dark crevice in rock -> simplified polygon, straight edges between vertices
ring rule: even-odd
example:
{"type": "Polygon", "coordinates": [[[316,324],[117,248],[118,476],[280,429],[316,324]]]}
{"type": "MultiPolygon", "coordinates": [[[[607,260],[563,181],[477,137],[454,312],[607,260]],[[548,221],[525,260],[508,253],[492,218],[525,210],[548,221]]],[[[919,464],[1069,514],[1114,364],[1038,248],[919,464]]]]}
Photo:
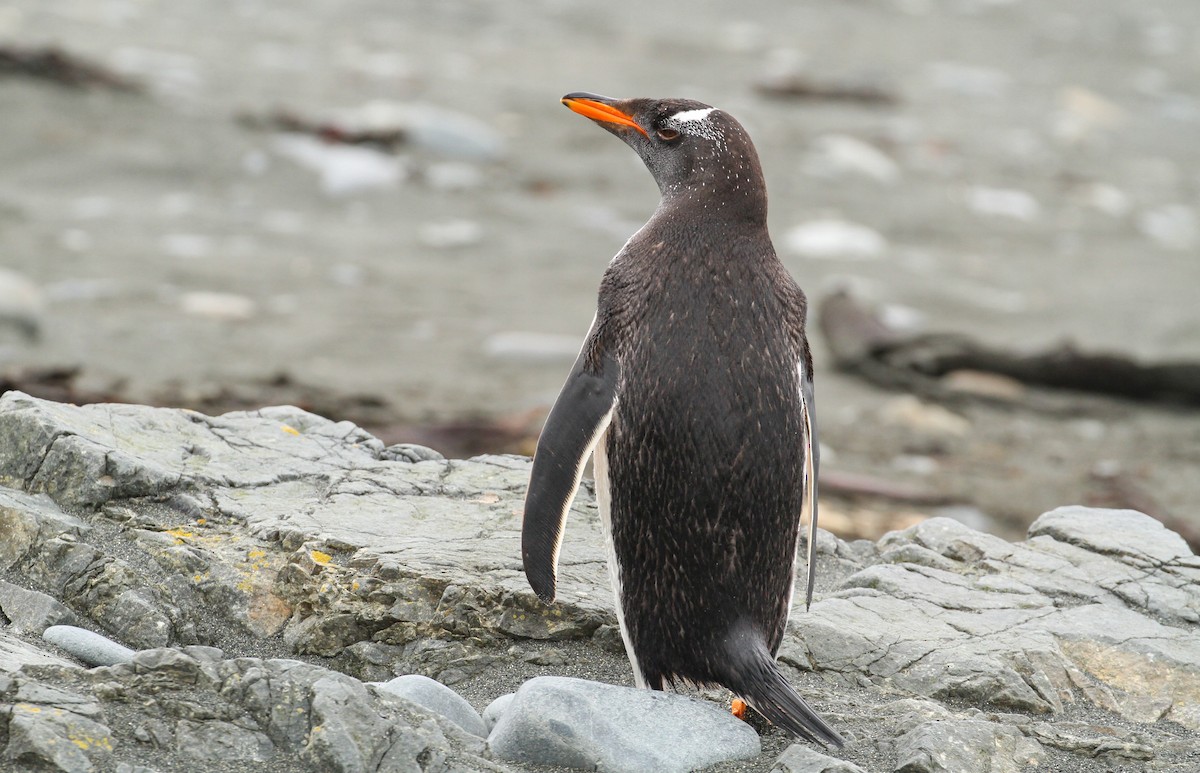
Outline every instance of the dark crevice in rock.
{"type": "Polygon", "coordinates": [[[47,460],[53,451],[55,446],[61,439],[74,436],[75,433],[63,431],[53,434],[50,438],[36,463],[31,471],[27,472],[23,479],[24,489],[27,491],[32,491],[33,482],[38,479],[47,460]]]}

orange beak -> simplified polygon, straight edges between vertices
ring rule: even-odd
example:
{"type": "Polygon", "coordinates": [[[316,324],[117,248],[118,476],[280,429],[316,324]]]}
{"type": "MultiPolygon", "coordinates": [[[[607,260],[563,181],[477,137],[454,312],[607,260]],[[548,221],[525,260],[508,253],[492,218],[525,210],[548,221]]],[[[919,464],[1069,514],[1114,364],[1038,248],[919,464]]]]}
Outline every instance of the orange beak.
{"type": "Polygon", "coordinates": [[[566,95],[560,100],[563,104],[573,111],[593,120],[613,123],[634,128],[643,135],[648,137],[648,133],[627,114],[609,104],[606,98],[580,92],[566,95]]]}

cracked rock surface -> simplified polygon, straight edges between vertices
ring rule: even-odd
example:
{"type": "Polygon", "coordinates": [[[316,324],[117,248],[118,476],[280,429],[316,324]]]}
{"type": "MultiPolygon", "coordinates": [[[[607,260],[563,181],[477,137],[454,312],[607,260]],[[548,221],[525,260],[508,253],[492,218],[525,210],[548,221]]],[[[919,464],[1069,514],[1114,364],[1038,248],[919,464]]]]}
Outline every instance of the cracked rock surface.
{"type": "MultiPolygon", "coordinates": [[[[499,760],[483,739],[424,707],[366,683],[418,673],[450,686],[479,711],[535,675],[571,676],[624,685],[631,681],[616,632],[597,514],[587,481],[573,507],[562,552],[558,604],[544,606],[529,591],[521,570],[518,529],[530,460],[506,455],[451,461],[421,449],[392,450],[359,428],[286,407],[219,416],[130,405],[67,406],[11,392],[0,398],[0,769],[205,771],[412,770],[528,770],[527,763],[499,760]],[[55,624],[80,625],[137,651],[129,663],[90,669],[40,636],[55,624]]],[[[1200,768],[1200,562],[1179,537],[1140,513],[1063,507],[1039,517],[1023,542],[1013,543],[937,518],[871,543],[820,535],[817,600],[807,613],[798,605],[779,657],[794,684],[849,741],[839,752],[795,744],[762,725],[762,752],[751,760],[717,762],[718,771],[1194,771],[1200,768]]],[[[709,690],[693,694],[721,702],[729,696],[709,690]]],[[[503,726],[507,709],[488,717],[503,726]]]]}

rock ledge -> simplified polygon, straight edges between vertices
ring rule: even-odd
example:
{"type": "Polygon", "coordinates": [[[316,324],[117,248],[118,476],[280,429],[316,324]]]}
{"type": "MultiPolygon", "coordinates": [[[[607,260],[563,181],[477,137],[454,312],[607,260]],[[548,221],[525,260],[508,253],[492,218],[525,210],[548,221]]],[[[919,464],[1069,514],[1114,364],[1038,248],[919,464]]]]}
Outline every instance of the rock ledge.
{"type": "MultiPolygon", "coordinates": [[[[529,592],[521,572],[518,528],[530,460],[502,455],[452,461],[418,448],[390,449],[360,429],[285,406],[218,417],[131,405],[67,406],[11,392],[0,398],[0,765],[72,771],[227,771],[252,764],[267,771],[524,770],[528,764],[503,741],[522,716],[539,719],[521,696],[556,683],[575,701],[616,688],[556,679],[520,683],[530,676],[582,675],[618,683],[629,678],[614,627],[597,514],[587,482],[574,506],[562,554],[561,603],[546,607],[529,592]],[[475,706],[459,717],[473,732],[423,706],[367,683],[421,674],[454,688],[475,706]],[[86,628],[132,650],[126,661],[91,669],[41,636],[51,626],[86,628]],[[513,691],[489,710],[490,745],[474,712],[513,691]]],[[[789,743],[771,730],[759,741],[746,725],[730,724],[725,756],[670,759],[725,771],[952,770],[1193,771],[1200,767],[1200,565],[1180,538],[1141,513],[1064,507],[1039,517],[1024,542],[1010,543],[946,519],[932,519],[873,543],[846,543],[821,533],[818,600],[808,614],[797,608],[780,655],[794,683],[850,741],[838,754],[789,743]]],[[[632,716],[653,734],[650,752],[681,742],[663,714],[604,709],[598,733],[632,749],[636,743],[616,728],[632,716]]],[[[543,756],[541,763],[579,764],[579,757],[543,756]]],[[[562,722],[582,739],[583,719],[562,722]]],[[[589,764],[616,771],[593,750],[589,764]]]]}

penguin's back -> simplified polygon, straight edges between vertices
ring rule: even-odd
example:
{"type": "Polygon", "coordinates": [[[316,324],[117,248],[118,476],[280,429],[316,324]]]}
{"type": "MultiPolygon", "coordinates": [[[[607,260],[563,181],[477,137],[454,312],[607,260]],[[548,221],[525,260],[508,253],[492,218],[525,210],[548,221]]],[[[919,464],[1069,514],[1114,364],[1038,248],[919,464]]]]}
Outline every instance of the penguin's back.
{"type": "Polygon", "coordinates": [[[684,257],[665,253],[666,240],[632,243],[611,268],[601,294],[612,313],[622,374],[615,411],[605,440],[612,544],[619,568],[622,614],[642,674],[652,686],[677,677],[703,683],[716,677],[722,637],[740,623],[756,626],[774,652],[787,619],[803,495],[803,417],[800,404],[800,367],[807,367],[803,295],[777,260],[764,234],[763,240],[724,243],[711,251],[693,249],[684,257]]]}

